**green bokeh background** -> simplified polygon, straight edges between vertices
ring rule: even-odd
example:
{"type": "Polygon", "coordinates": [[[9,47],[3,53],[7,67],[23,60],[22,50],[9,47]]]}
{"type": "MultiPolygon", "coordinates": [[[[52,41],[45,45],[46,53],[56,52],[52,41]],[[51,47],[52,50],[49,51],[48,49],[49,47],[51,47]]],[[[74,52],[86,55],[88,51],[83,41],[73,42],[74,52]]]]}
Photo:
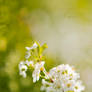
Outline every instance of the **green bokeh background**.
{"type": "MultiPolygon", "coordinates": [[[[63,20],[65,17],[72,18],[82,25],[91,25],[92,21],[92,1],[90,0],[0,0],[0,92],[40,92],[41,81],[35,84],[33,84],[32,80],[31,75],[29,76],[25,79],[21,77],[18,73],[18,63],[22,60],[24,59],[25,51],[25,47],[30,45],[34,40],[41,41],[33,35],[33,31],[35,31],[31,29],[31,25],[35,23],[34,22],[37,18],[38,25],[40,22],[40,26],[43,23],[44,17],[44,13],[42,16],[36,13],[31,16],[37,16],[35,19],[29,20],[32,12],[37,10],[41,10],[48,14],[51,21],[51,26],[54,28],[55,25],[60,25],[56,23],[59,19],[63,20]],[[30,20],[30,24],[29,22],[30,20]]],[[[53,55],[49,50],[46,56],[47,60],[46,61],[46,66],[45,66],[47,69],[48,70],[54,66],[55,66],[62,63],[66,63],[64,59],[61,57],[57,55],[55,58],[53,55]]],[[[90,73],[85,73],[85,75],[89,75],[90,74],[92,77],[92,64],[90,59],[89,62],[84,62],[83,64],[83,61],[77,63],[75,62],[72,63],[82,72],[85,69],[89,69],[90,71],[88,72],[90,73]]],[[[81,74],[82,75],[82,79],[83,81],[86,86],[86,91],[84,92],[91,92],[92,88],[91,89],[92,83],[89,83],[89,80],[90,82],[92,78],[89,76],[88,76],[88,80],[84,75],[81,74]]],[[[40,39],[44,39],[43,38],[43,34],[40,33],[40,39]]],[[[56,34],[58,33],[57,30],[53,30],[56,34]]],[[[92,46],[88,49],[92,50],[92,46]]],[[[56,42],[55,45],[53,46],[57,46],[56,42]]],[[[42,28],[43,26],[43,25],[41,26],[42,28]]],[[[87,29],[86,33],[88,31],[87,29]]],[[[57,50],[56,48],[55,52],[57,50]]],[[[44,34],[44,29],[43,32],[44,34]]],[[[38,34],[39,36],[39,31],[38,34]]],[[[47,37],[48,39],[48,34],[47,37]]]]}

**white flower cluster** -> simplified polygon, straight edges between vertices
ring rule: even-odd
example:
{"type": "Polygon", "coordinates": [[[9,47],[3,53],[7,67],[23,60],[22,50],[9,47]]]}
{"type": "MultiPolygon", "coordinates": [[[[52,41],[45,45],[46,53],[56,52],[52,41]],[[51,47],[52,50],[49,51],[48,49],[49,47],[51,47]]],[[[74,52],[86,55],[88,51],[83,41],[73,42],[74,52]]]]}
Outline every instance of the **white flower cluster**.
{"type": "Polygon", "coordinates": [[[42,71],[45,73],[46,72],[44,66],[45,62],[43,61],[39,62],[38,61],[35,65],[33,61],[29,61],[28,60],[24,61],[21,61],[19,65],[19,71],[20,75],[22,75],[25,79],[26,77],[26,72],[28,68],[28,67],[33,68],[34,68],[33,75],[32,73],[33,81],[34,83],[39,80],[40,76],[41,76],[40,73],[42,71]]]}
{"type": "Polygon", "coordinates": [[[27,50],[26,54],[27,52],[26,58],[25,56],[26,60],[21,62],[20,61],[19,67],[19,71],[20,75],[22,75],[25,79],[26,75],[26,72],[28,68],[33,68],[33,74],[32,72],[33,81],[34,83],[38,81],[41,77],[42,79],[42,84],[41,89],[42,91],[51,92],[80,92],[84,91],[85,87],[83,86],[81,81],[79,80],[80,76],[79,73],[76,72],[74,67],[69,66],[68,64],[66,65],[63,64],[53,68],[48,72],[50,73],[46,72],[46,71],[44,67],[45,61],[41,60],[41,57],[43,56],[38,55],[38,58],[40,59],[35,60],[37,59],[33,59],[29,58],[31,57],[31,54],[32,50],[37,48],[38,46],[39,45],[35,42],[32,47],[26,47],[27,50]],[[29,60],[30,59],[32,60],[29,60]]]}
{"type": "Polygon", "coordinates": [[[60,65],[56,67],[51,69],[49,73],[50,74],[48,74],[52,81],[53,82],[46,81],[44,78],[42,81],[43,87],[42,85],[41,90],[45,90],[47,92],[82,92],[84,90],[84,86],[83,86],[81,81],[79,79],[80,77],[78,73],[76,73],[74,67],[69,67],[71,66],[67,65],[61,64],[63,65],[60,65]]]}
{"type": "Polygon", "coordinates": [[[34,83],[39,80],[40,76],[41,76],[40,73],[42,71],[45,73],[46,72],[44,66],[45,62],[44,61],[36,62],[35,65],[33,61],[28,61],[29,57],[30,59],[31,54],[31,50],[37,48],[38,46],[35,42],[32,47],[26,47],[27,50],[26,61],[21,61],[19,65],[19,71],[20,75],[22,75],[25,79],[26,77],[26,72],[28,68],[28,67],[33,68],[34,68],[33,75],[32,73],[33,81],[34,83]]]}

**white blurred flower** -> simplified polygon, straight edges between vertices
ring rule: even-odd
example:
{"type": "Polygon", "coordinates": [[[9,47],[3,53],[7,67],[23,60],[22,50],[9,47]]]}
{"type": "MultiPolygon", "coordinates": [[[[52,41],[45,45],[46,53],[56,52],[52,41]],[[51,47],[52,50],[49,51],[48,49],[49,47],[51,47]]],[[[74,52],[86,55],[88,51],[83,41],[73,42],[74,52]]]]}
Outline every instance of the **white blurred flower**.
{"type": "Polygon", "coordinates": [[[41,91],[45,91],[44,90],[47,92],[63,92],[63,90],[60,82],[57,78],[56,82],[54,79],[54,82],[50,83],[52,82],[48,82],[43,79],[42,82],[43,85],[41,87],[41,91]]]}
{"type": "Polygon", "coordinates": [[[64,92],[74,92],[74,86],[76,81],[74,80],[66,80],[66,81],[62,83],[62,85],[64,92]]]}
{"type": "Polygon", "coordinates": [[[22,75],[25,79],[26,77],[27,65],[26,67],[25,62],[20,62],[19,67],[19,71],[20,75],[22,75]]]}
{"type": "Polygon", "coordinates": [[[32,47],[26,47],[27,50],[25,58],[28,59],[31,55],[31,51],[29,51],[38,47],[37,43],[35,42],[32,47]]]}
{"type": "Polygon", "coordinates": [[[50,71],[50,75],[53,77],[54,75],[55,79],[57,77],[58,79],[59,75],[63,80],[70,79],[70,80],[75,79],[75,80],[79,78],[80,78],[80,77],[79,73],[76,73],[73,67],[71,67],[67,64],[68,65],[61,64],[63,65],[60,65],[57,67],[52,68],[50,71]]]}
{"type": "Polygon", "coordinates": [[[38,47],[37,43],[35,42],[31,48],[32,49],[34,49],[38,47]]]}
{"type": "Polygon", "coordinates": [[[41,87],[41,90],[45,90],[47,92],[82,92],[84,89],[83,90],[84,86],[83,87],[81,82],[78,82],[79,74],[75,72],[74,68],[69,66],[70,65],[66,65],[62,64],[64,65],[60,65],[51,69],[49,73],[49,77],[54,81],[52,82],[48,81],[50,82],[48,82],[43,79],[45,81],[41,83],[44,85],[41,87]]]}
{"type": "Polygon", "coordinates": [[[25,63],[26,64],[29,66],[34,66],[34,65],[33,61],[30,61],[26,60],[25,63]]]}
{"type": "Polygon", "coordinates": [[[26,48],[28,51],[32,49],[34,49],[38,47],[37,43],[35,42],[32,47],[26,47],[26,48]]]}
{"type": "Polygon", "coordinates": [[[20,75],[22,75],[25,79],[26,77],[26,72],[24,71],[20,71],[20,75]]]}
{"type": "Polygon", "coordinates": [[[40,72],[43,71],[44,71],[44,66],[45,62],[43,61],[39,62],[37,62],[34,67],[35,68],[32,75],[33,79],[33,81],[34,83],[39,80],[40,76],[40,72]]]}
{"type": "Polygon", "coordinates": [[[85,88],[86,87],[82,86],[82,81],[77,81],[75,84],[74,88],[74,92],[80,92],[84,90],[85,88]]]}
{"type": "Polygon", "coordinates": [[[42,90],[40,91],[42,91],[46,90],[46,86],[52,85],[53,84],[46,81],[43,79],[42,80],[43,87],[42,85],[40,89],[42,90]]]}
{"type": "Polygon", "coordinates": [[[30,51],[27,51],[25,57],[27,60],[31,55],[30,51]]]}

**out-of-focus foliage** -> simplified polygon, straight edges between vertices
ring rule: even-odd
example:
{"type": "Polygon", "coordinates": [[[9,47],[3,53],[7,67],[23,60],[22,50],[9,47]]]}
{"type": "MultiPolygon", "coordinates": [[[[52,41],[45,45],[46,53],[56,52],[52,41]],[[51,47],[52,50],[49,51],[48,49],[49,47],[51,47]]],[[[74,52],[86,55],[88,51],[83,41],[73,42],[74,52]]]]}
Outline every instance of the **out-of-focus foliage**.
{"type": "MultiPolygon", "coordinates": [[[[25,16],[27,13],[27,12],[26,8],[23,8],[23,4],[17,0],[0,0],[0,91],[5,92],[18,92],[23,90],[23,86],[20,85],[22,84],[20,84],[22,80],[22,79],[20,80],[20,77],[18,75],[18,64],[19,60],[23,59],[23,56],[22,56],[24,53],[24,48],[27,43],[32,40],[32,38],[29,34],[29,29],[27,25],[24,21],[25,21],[25,16]]],[[[24,81],[26,81],[25,79],[24,81]]]]}
{"type": "Polygon", "coordinates": [[[92,39],[91,41],[92,35],[92,27],[89,25],[92,25],[92,1],[90,0],[0,0],[0,92],[40,92],[40,83],[33,84],[32,82],[32,78],[28,77],[25,79],[18,75],[18,63],[22,60],[24,59],[25,47],[30,45],[34,39],[43,42],[47,42],[49,50],[47,55],[45,56],[49,59],[46,59],[46,65],[45,63],[47,70],[48,70],[54,66],[55,66],[62,63],[63,59],[63,63],[67,63],[64,61],[70,61],[75,60],[75,61],[79,60],[79,62],[73,62],[73,64],[78,66],[77,67],[82,71],[82,77],[86,84],[87,88],[86,87],[87,92],[91,92],[92,88],[91,89],[92,83],[89,81],[91,80],[92,72],[92,65],[91,61],[92,57],[92,39]],[[55,55],[51,54],[55,52],[55,55]],[[64,57],[65,59],[61,58],[64,57]]]}
{"type": "MultiPolygon", "coordinates": [[[[40,90],[40,83],[33,84],[32,82],[32,78],[30,77],[28,77],[25,79],[20,76],[19,77],[18,70],[18,65],[20,61],[24,59],[25,46],[30,46],[31,42],[32,44],[33,38],[31,34],[31,30],[30,32],[29,27],[26,21],[26,15],[27,17],[29,13],[30,15],[30,11],[34,10],[34,9],[42,7],[40,5],[40,1],[38,0],[0,0],[0,92],[39,92],[40,90]]],[[[53,62],[52,58],[51,61],[53,62]]]]}

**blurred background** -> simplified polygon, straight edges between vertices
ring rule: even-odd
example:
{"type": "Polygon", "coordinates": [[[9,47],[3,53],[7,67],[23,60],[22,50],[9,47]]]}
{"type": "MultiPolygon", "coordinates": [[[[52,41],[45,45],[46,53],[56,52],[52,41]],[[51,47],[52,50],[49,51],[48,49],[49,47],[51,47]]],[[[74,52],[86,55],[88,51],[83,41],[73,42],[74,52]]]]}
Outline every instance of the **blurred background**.
{"type": "Polygon", "coordinates": [[[91,83],[92,77],[92,1],[90,0],[0,0],[0,92],[40,92],[41,81],[35,84],[33,84],[32,80],[31,75],[29,76],[25,79],[20,76],[18,72],[18,65],[20,61],[24,59],[25,51],[25,46],[30,46],[33,41],[35,40],[41,43],[41,44],[46,42],[49,48],[45,51],[46,55],[46,67],[48,71],[51,68],[60,64],[65,64],[67,63],[71,65],[74,65],[78,71],[81,75],[81,78],[86,88],[85,92],[91,92],[92,88],[92,81],[91,83]]]}

